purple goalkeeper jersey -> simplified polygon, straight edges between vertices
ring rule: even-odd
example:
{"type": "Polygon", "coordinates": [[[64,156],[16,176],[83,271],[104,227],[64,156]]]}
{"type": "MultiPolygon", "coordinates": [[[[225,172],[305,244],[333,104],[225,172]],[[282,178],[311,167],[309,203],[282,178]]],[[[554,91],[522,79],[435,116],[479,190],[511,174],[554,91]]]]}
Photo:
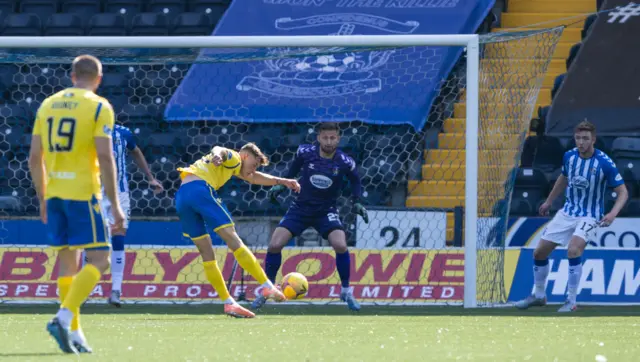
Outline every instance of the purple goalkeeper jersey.
{"type": "Polygon", "coordinates": [[[291,211],[298,211],[307,215],[313,215],[326,214],[329,209],[335,208],[342,189],[345,175],[351,184],[352,197],[357,200],[361,195],[361,183],[355,161],[349,156],[340,150],[336,150],[333,159],[321,158],[319,145],[300,145],[294,160],[289,170],[288,177],[293,178],[301,172],[299,180],[302,189],[290,207],[291,211]]]}

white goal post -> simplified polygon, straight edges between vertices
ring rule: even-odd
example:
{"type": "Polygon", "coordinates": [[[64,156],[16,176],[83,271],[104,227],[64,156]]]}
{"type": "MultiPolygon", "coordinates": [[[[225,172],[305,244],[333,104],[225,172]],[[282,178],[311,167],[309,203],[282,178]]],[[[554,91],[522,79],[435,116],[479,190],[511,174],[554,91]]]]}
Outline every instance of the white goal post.
{"type": "Polygon", "coordinates": [[[466,225],[464,236],[464,308],[473,308],[477,306],[476,282],[477,278],[477,264],[478,178],[479,70],[479,36],[474,34],[468,35],[381,35],[309,36],[209,36],[167,37],[0,37],[0,48],[88,48],[134,48],[224,48],[273,47],[398,47],[421,46],[457,46],[466,48],[466,134],[465,208],[464,226],[466,225]]]}

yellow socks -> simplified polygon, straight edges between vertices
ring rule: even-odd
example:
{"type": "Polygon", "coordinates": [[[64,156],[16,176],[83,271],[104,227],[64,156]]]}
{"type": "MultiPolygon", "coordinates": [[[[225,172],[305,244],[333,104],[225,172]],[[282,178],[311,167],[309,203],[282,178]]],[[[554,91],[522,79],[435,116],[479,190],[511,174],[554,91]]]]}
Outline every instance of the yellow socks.
{"type": "Polygon", "coordinates": [[[101,273],[93,264],[86,264],[74,278],[70,286],[69,291],[62,304],[61,307],[73,312],[78,311],[83,302],[88,298],[96,284],[98,283],[101,277],[101,273]]]}
{"type": "Polygon", "coordinates": [[[207,278],[209,282],[216,291],[222,301],[226,301],[231,297],[225,283],[223,276],[219,268],[216,260],[203,262],[204,270],[207,278]]]}
{"type": "Polygon", "coordinates": [[[234,256],[237,260],[239,265],[246,271],[255,278],[257,282],[261,285],[267,282],[268,279],[264,271],[259,263],[251,251],[244,245],[238,249],[234,252],[234,256]]]}
{"type": "MultiPolygon", "coordinates": [[[[58,284],[60,303],[64,302],[65,299],[68,294],[70,288],[73,281],[73,277],[66,276],[68,277],[59,277],[57,281],[57,286],[58,284]]],[[[79,315],[80,311],[79,308],[75,310],[70,310],[73,314],[73,318],[71,322],[71,330],[74,331],[80,329],[79,319],[79,315]]]]}

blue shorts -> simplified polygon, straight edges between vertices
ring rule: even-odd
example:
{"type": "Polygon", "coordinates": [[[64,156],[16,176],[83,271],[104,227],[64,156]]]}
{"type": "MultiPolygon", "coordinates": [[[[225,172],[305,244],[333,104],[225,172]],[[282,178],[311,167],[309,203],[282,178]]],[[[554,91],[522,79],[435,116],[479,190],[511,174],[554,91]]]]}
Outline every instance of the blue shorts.
{"type": "Polygon", "coordinates": [[[230,214],[223,202],[219,199],[215,190],[204,181],[197,180],[181,185],[176,195],[176,209],[179,216],[183,231],[183,235],[193,240],[197,240],[202,238],[208,236],[207,227],[216,231],[223,228],[234,225],[230,214]]]}
{"type": "Polygon", "coordinates": [[[334,208],[330,208],[327,212],[310,216],[303,214],[300,210],[292,209],[290,208],[280,222],[278,226],[285,228],[291,232],[294,237],[299,235],[309,227],[313,227],[325,239],[327,239],[330,233],[335,230],[344,230],[343,226],[339,218],[338,211],[334,208]]]}
{"type": "Polygon", "coordinates": [[[72,250],[81,249],[109,249],[110,245],[98,202],[94,196],[90,201],[86,201],[66,200],[58,198],[51,198],[46,201],[47,207],[47,222],[48,236],[52,247],[56,249],[61,249],[68,248],[72,250]]]}

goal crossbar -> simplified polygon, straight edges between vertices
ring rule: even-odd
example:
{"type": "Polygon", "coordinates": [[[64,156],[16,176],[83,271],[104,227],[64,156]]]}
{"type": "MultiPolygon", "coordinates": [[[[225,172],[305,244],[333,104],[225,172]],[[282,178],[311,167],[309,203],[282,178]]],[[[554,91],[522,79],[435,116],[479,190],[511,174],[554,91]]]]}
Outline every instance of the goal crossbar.
{"type": "Polygon", "coordinates": [[[398,47],[421,46],[460,46],[466,49],[466,113],[465,206],[465,220],[464,308],[477,308],[476,284],[477,280],[478,163],[479,77],[479,36],[475,34],[451,34],[449,35],[355,35],[333,36],[219,36],[133,37],[73,37],[61,37],[57,36],[45,37],[0,37],[0,48],[230,48],[269,47],[398,47]]]}

